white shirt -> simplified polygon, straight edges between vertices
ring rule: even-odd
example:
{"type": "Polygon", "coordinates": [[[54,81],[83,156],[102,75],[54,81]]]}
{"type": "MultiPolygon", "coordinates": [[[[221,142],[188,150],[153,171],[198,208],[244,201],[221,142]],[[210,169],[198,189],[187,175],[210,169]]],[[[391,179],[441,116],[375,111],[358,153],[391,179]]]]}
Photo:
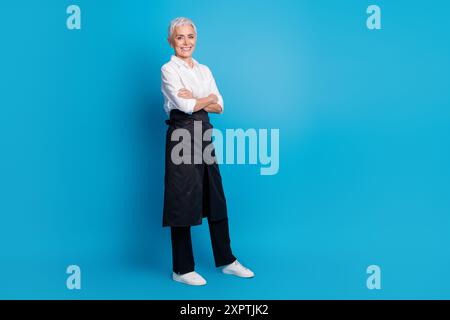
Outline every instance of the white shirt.
{"type": "Polygon", "coordinates": [[[223,99],[218,89],[214,78],[209,68],[205,65],[199,63],[192,58],[194,67],[190,68],[186,62],[180,58],[172,54],[170,61],[165,64],[161,67],[161,88],[164,98],[164,109],[169,116],[171,109],[178,109],[191,115],[196,103],[196,98],[203,98],[212,93],[218,97],[218,103],[222,108],[222,114],[224,109],[223,99]],[[177,96],[178,92],[182,87],[192,92],[194,99],[190,99],[182,98],[177,96]]]}

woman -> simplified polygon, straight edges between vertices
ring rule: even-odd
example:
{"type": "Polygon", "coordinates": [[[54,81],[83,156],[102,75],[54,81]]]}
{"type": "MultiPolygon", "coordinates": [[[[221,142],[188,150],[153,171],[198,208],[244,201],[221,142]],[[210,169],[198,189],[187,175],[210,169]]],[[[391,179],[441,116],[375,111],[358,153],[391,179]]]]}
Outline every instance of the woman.
{"type": "MultiPolygon", "coordinates": [[[[216,161],[205,161],[203,154],[205,147],[211,143],[211,126],[208,113],[223,113],[223,99],[217,88],[213,75],[208,67],[197,62],[192,56],[196,46],[197,34],[195,24],[189,19],[180,17],[170,23],[168,41],[174,51],[169,62],[161,67],[161,87],[164,98],[164,109],[169,116],[166,140],[165,180],[163,222],[163,227],[171,226],[173,280],[190,285],[203,285],[207,282],[201,275],[194,271],[194,262],[190,230],[191,226],[202,224],[202,218],[207,216],[216,268],[221,266],[223,273],[248,278],[253,277],[254,273],[240,264],[232,252],[230,245],[227,210],[220,172],[216,161]],[[194,128],[201,128],[201,140],[195,139],[194,128]],[[202,155],[200,162],[195,161],[195,153],[202,155]],[[185,134],[189,134],[188,138],[181,139],[185,134]],[[183,150],[178,152],[181,143],[183,150]],[[180,164],[180,155],[183,160],[180,164]],[[207,137],[205,142],[203,134],[207,137]]],[[[215,159],[214,148],[210,154],[215,159]]]]}

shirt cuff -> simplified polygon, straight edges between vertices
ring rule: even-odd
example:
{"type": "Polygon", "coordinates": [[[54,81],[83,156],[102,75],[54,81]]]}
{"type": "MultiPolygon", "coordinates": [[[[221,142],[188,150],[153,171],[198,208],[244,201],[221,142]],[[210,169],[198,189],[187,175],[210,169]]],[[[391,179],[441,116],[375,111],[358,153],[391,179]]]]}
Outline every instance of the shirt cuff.
{"type": "Polygon", "coordinates": [[[186,113],[191,114],[195,111],[194,110],[196,103],[196,99],[186,99],[187,101],[186,100],[185,110],[181,110],[184,111],[186,113]]]}

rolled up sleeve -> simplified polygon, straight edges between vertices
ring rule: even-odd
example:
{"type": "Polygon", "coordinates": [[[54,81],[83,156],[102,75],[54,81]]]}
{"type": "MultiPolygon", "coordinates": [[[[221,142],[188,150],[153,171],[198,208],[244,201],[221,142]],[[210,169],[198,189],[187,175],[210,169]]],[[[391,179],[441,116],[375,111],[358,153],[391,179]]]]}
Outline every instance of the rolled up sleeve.
{"type": "Polygon", "coordinates": [[[176,71],[169,67],[163,66],[161,69],[161,89],[164,96],[178,109],[188,114],[192,114],[196,103],[196,98],[189,99],[178,97],[178,91],[184,87],[181,82],[180,78],[176,71]]]}
{"type": "Polygon", "coordinates": [[[218,103],[221,107],[222,108],[222,112],[220,113],[223,113],[224,109],[224,105],[223,98],[217,87],[216,82],[210,69],[208,67],[209,75],[210,89],[211,93],[215,94],[218,98],[218,103]]]}

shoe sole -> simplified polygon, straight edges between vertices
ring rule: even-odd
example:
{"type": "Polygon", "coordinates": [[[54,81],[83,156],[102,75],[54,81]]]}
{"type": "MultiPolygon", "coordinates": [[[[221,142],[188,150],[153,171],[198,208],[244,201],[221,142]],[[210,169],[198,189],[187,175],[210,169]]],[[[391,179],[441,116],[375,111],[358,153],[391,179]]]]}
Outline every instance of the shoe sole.
{"type": "Polygon", "coordinates": [[[244,276],[240,275],[230,272],[225,272],[223,271],[224,274],[233,275],[240,278],[252,278],[256,276],[254,274],[250,276],[244,276]]]}
{"type": "Polygon", "coordinates": [[[173,277],[172,279],[177,282],[188,285],[193,286],[203,286],[207,284],[207,282],[203,283],[189,283],[180,279],[176,278],[173,277]]]}

